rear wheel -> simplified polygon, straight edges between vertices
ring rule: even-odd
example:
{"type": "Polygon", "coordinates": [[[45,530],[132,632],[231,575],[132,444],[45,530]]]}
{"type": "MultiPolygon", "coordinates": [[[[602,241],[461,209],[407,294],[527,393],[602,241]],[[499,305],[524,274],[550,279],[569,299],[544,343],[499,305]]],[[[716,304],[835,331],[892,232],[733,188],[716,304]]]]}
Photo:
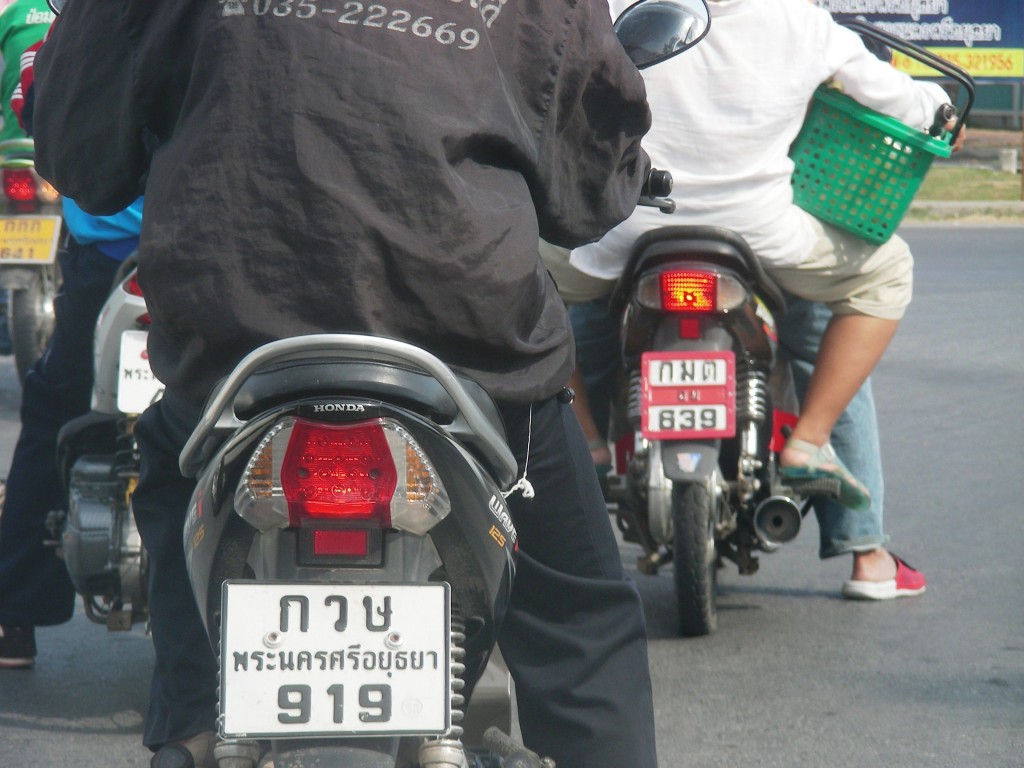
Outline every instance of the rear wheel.
{"type": "Polygon", "coordinates": [[[46,348],[53,331],[55,318],[54,311],[54,301],[56,286],[52,276],[39,271],[25,288],[11,289],[8,310],[8,324],[19,381],[23,381],[28,371],[42,355],[46,348]]]}
{"type": "Polygon", "coordinates": [[[714,537],[716,514],[716,498],[707,485],[699,483],[675,483],[672,492],[672,507],[674,527],[674,548],[673,557],[676,594],[680,620],[680,635],[687,637],[708,635],[717,626],[717,567],[714,537]]]}

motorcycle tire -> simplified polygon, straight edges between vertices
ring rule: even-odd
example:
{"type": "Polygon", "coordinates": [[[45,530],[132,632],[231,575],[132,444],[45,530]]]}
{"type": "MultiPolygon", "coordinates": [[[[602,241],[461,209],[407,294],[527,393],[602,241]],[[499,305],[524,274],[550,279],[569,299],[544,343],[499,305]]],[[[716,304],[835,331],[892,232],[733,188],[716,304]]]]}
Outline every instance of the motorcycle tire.
{"type": "Polygon", "coordinates": [[[54,311],[55,283],[51,276],[41,272],[33,277],[27,288],[11,289],[8,305],[8,325],[19,382],[23,381],[26,374],[42,355],[48,344],[53,331],[55,319],[54,311]]]}
{"type": "Polygon", "coordinates": [[[717,561],[714,538],[716,514],[714,497],[707,485],[700,483],[674,483],[672,494],[672,506],[674,529],[673,563],[676,594],[680,623],[680,634],[685,637],[695,637],[707,635],[717,627],[717,561]]]}

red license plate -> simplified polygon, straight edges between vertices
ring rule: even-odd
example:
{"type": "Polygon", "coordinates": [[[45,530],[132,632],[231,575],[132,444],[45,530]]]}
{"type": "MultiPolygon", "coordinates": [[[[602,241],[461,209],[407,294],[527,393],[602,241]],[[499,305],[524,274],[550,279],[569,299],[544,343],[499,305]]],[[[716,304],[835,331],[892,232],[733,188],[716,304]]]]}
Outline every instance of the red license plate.
{"type": "Polygon", "coordinates": [[[735,413],[736,391],[735,356],[732,351],[696,351],[692,352],[650,352],[642,354],[641,433],[646,439],[699,439],[732,437],[735,433],[735,413]]]}

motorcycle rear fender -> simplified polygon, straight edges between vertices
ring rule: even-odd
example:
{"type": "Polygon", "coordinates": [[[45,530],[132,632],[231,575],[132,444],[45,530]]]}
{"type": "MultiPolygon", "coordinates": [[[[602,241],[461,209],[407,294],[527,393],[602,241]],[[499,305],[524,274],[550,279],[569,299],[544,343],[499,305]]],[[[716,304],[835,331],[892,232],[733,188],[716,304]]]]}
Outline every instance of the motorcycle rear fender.
{"type": "Polygon", "coordinates": [[[94,338],[93,363],[95,373],[91,404],[92,410],[113,414],[120,414],[117,404],[121,372],[120,361],[121,338],[124,332],[142,330],[137,320],[148,311],[144,298],[128,292],[121,287],[125,279],[131,272],[132,262],[126,262],[114,281],[114,285],[98,317],[94,338]]]}
{"type": "Polygon", "coordinates": [[[395,404],[436,424],[476,456],[504,488],[514,483],[519,471],[506,443],[503,421],[492,398],[477,382],[454,372],[424,350],[405,343],[379,337],[338,334],[320,334],[281,340],[267,344],[251,353],[212,394],[202,421],[181,454],[181,470],[192,477],[206,464],[223,438],[208,434],[230,414],[227,423],[234,425],[285,404],[317,399],[324,409],[337,406],[330,398],[338,396],[395,404]],[[310,356],[293,360],[294,353],[310,356]],[[386,358],[380,361],[372,356],[378,353],[386,358]]]}
{"type": "MultiPolygon", "coordinates": [[[[426,534],[444,566],[444,578],[451,584],[453,609],[466,621],[466,682],[469,687],[484,667],[509,601],[514,570],[514,554],[517,548],[515,529],[500,491],[472,454],[445,434],[438,426],[404,409],[359,399],[364,408],[356,420],[384,416],[398,418],[426,451],[443,481],[453,507],[449,515],[426,534]]],[[[258,531],[233,512],[236,486],[255,446],[270,427],[286,415],[312,416],[314,401],[280,407],[252,419],[223,444],[198,478],[197,488],[190,505],[184,531],[184,550],[193,591],[212,642],[218,643],[222,581],[245,576],[248,557],[258,531]]],[[[298,578],[341,581],[386,580],[387,549],[391,536],[414,536],[408,533],[385,532],[384,568],[304,568],[298,578]]],[[[295,559],[296,551],[285,551],[280,556],[295,559]]],[[[332,403],[344,402],[344,398],[331,398],[332,403]]]]}
{"type": "Polygon", "coordinates": [[[718,467],[721,441],[716,439],[703,441],[662,441],[661,446],[663,468],[666,478],[673,482],[704,482],[718,467]]]}
{"type": "Polygon", "coordinates": [[[779,288],[766,273],[745,240],[736,233],[719,227],[693,226],[674,226],[652,230],[637,240],[629,262],[614,290],[610,303],[612,311],[623,315],[623,351],[626,361],[632,361],[649,348],[664,349],[662,342],[654,339],[655,331],[664,329],[666,319],[671,333],[669,340],[678,339],[678,315],[667,315],[640,305],[634,295],[635,285],[644,275],[669,269],[696,269],[730,274],[747,288],[749,299],[736,309],[699,316],[703,335],[709,326],[724,326],[735,338],[737,343],[753,357],[767,366],[772,364],[776,344],[773,314],[784,310],[784,298],[779,288]]]}
{"type": "MultiPolygon", "coordinates": [[[[661,459],[665,477],[674,482],[703,482],[717,467],[721,444],[721,439],[703,440],[661,440],[661,459]]],[[[659,351],[723,351],[733,349],[734,339],[725,327],[712,319],[704,329],[700,339],[684,340],[679,338],[677,321],[671,317],[663,317],[655,330],[651,349],[659,351]]]]}
{"type": "Polygon", "coordinates": [[[640,275],[650,270],[660,268],[672,262],[704,262],[713,264],[743,276],[743,282],[755,287],[755,293],[761,296],[771,311],[781,311],[785,305],[783,293],[764,270],[759,260],[744,239],[734,231],[719,227],[683,225],[663,227],[648,231],[636,241],[629,260],[611,296],[610,305],[614,312],[621,312],[631,300],[634,284],[640,275]]]}

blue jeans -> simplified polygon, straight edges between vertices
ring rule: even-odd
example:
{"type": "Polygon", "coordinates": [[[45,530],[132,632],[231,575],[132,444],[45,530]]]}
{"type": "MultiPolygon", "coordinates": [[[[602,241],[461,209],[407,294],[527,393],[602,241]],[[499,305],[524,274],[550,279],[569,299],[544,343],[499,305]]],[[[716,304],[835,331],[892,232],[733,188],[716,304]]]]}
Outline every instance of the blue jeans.
{"type": "MultiPolygon", "coordinates": [[[[831,498],[814,498],[813,505],[819,525],[820,540],[819,557],[827,558],[853,552],[866,552],[886,544],[889,540],[883,529],[883,505],[884,489],[877,420],[871,385],[869,379],[857,393],[833,428],[831,442],[842,463],[870,490],[871,504],[869,511],[858,512],[844,507],[831,498]]],[[[821,339],[832,313],[825,305],[786,295],[787,309],[779,324],[780,345],[791,363],[797,395],[802,401],[814,365],[821,339]]]]}
{"type": "MultiPolygon", "coordinates": [[[[883,530],[883,479],[880,454],[877,419],[869,380],[859,390],[833,429],[831,441],[840,459],[869,490],[872,500],[870,510],[865,512],[853,511],[828,498],[815,498],[813,504],[819,526],[820,542],[819,557],[827,558],[858,551],[869,551],[887,543],[888,539],[883,530]]],[[[607,435],[608,409],[616,370],[619,365],[618,323],[609,315],[606,298],[570,306],[569,313],[577,343],[577,357],[596,423],[602,434],[607,435]]],[[[832,312],[823,304],[787,295],[787,312],[779,322],[780,345],[791,363],[798,398],[803,399],[823,334],[832,312]]]]}

